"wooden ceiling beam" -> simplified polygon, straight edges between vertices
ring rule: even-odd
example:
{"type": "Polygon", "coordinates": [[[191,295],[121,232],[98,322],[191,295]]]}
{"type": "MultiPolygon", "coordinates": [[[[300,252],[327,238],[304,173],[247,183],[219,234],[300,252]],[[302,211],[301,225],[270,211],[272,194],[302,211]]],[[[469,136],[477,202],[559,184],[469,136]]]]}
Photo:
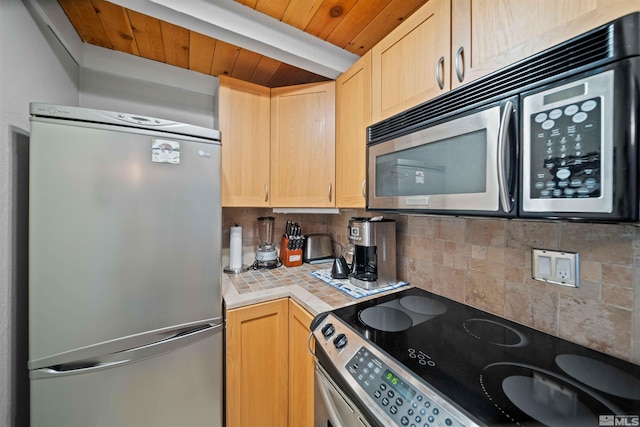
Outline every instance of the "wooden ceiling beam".
{"type": "Polygon", "coordinates": [[[230,0],[110,0],[124,7],[197,32],[202,34],[283,62],[290,65],[333,79],[350,67],[360,57],[336,46],[256,11],[251,8],[230,0]]]}

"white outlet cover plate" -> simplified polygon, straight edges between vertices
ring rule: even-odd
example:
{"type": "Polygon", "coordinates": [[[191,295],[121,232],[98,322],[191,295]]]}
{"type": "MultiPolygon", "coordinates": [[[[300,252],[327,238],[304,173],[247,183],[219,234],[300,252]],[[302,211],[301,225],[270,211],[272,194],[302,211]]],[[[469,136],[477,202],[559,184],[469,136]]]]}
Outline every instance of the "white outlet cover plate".
{"type": "Polygon", "coordinates": [[[541,249],[532,249],[532,275],[533,279],[555,284],[574,287],[579,287],[579,253],[556,251],[541,249]]]}

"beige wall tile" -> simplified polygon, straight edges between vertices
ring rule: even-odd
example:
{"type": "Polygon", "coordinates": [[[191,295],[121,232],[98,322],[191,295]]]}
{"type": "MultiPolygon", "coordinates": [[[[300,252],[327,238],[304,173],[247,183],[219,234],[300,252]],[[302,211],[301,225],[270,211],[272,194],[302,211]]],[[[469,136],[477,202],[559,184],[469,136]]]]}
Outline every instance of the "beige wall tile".
{"type": "Polygon", "coordinates": [[[609,306],[592,300],[584,300],[568,296],[561,296],[559,303],[559,336],[570,341],[625,359],[630,359],[631,341],[631,311],[609,306]]]}
{"type": "Polygon", "coordinates": [[[555,335],[558,333],[558,294],[553,292],[549,292],[545,290],[508,282],[506,285],[505,298],[505,316],[510,319],[536,329],[555,335]]]}
{"type": "Polygon", "coordinates": [[[614,285],[610,285],[603,283],[601,293],[602,291],[602,302],[611,305],[631,310],[633,309],[634,300],[633,299],[633,289],[620,287],[614,285]]]}
{"type": "Polygon", "coordinates": [[[426,238],[432,238],[436,237],[437,224],[439,219],[431,217],[421,216],[407,216],[408,220],[406,233],[409,234],[426,238]]]}
{"type": "Polygon", "coordinates": [[[500,220],[478,219],[468,219],[467,222],[466,237],[465,241],[474,245],[479,245],[488,247],[505,248],[505,233],[506,221],[500,220]]]}
{"type": "Polygon", "coordinates": [[[439,218],[433,222],[436,224],[436,232],[435,237],[439,239],[460,242],[465,242],[465,236],[466,220],[458,218],[439,218]]]}
{"type": "Polygon", "coordinates": [[[595,282],[602,282],[602,265],[600,262],[592,261],[587,261],[580,259],[580,279],[595,282]]]}
{"type": "Polygon", "coordinates": [[[575,223],[563,223],[561,227],[562,229],[561,240],[561,249],[573,252],[579,252],[582,260],[589,261],[598,261],[603,263],[627,266],[633,266],[633,240],[635,227],[631,226],[619,225],[589,224],[575,223]]]}
{"type": "Polygon", "coordinates": [[[465,272],[462,270],[450,267],[439,265],[433,265],[433,292],[459,302],[465,302],[465,272]]]}
{"type": "Polygon", "coordinates": [[[607,284],[630,289],[633,287],[634,274],[635,272],[633,268],[629,267],[607,264],[602,264],[602,282],[607,284]]]}
{"type": "Polygon", "coordinates": [[[505,279],[510,282],[515,283],[522,285],[524,280],[525,269],[521,265],[513,264],[505,264],[505,279]]]}
{"type": "Polygon", "coordinates": [[[553,250],[557,250],[559,246],[560,231],[560,227],[558,223],[548,222],[515,220],[507,222],[505,229],[506,235],[506,247],[510,249],[519,249],[528,251],[532,248],[541,248],[553,250]]]}
{"type": "Polygon", "coordinates": [[[500,280],[490,276],[472,271],[467,274],[465,284],[465,302],[470,305],[498,315],[504,315],[505,289],[504,280],[500,280]]]}
{"type": "Polygon", "coordinates": [[[471,257],[472,259],[481,260],[486,260],[488,248],[486,246],[476,245],[472,245],[471,248],[471,257]]]}

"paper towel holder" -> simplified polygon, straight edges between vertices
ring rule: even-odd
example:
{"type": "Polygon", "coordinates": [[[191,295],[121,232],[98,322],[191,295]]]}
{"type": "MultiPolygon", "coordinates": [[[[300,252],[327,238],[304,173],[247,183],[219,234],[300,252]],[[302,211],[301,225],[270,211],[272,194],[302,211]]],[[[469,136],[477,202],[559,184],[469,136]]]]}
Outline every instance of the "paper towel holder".
{"type": "MultiPolygon", "coordinates": [[[[222,272],[229,274],[238,274],[249,270],[250,266],[245,264],[239,263],[242,265],[237,268],[231,268],[231,261],[232,256],[231,252],[233,245],[233,239],[230,235],[230,264],[225,267],[222,272]]],[[[242,239],[241,235],[242,233],[242,229],[237,222],[231,230],[231,234],[233,235],[233,228],[239,228],[240,237],[240,251],[242,251],[242,239]]],[[[242,257],[242,252],[240,252],[240,256],[242,257]]]]}
{"type": "Polygon", "coordinates": [[[248,271],[250,267],[249,265],[243,264],[240,268],[236,269],[231,269],[230,266],[226,266],[223,270],[224,273],[231,274],[237,274],[248,271]]]}

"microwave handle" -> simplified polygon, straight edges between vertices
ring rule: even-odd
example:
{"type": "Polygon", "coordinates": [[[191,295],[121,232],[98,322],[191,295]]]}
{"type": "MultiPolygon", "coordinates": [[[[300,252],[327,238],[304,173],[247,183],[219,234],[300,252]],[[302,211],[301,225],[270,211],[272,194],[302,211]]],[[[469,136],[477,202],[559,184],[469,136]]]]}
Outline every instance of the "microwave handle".
{"type": "Polygon", "coordinates": [[[514,108],[514,104],[510,99],[505,103],[503,112],[500,120],[500,124],[498,136],[498,178],[500,193],[500,201],[503,211],[506,213],[510,212],[513,206],[513,199],[509,193],[509,183],[507,182],[506,171],[507,154],[508,150],[509,129],[511,118],[514,108]]]}

